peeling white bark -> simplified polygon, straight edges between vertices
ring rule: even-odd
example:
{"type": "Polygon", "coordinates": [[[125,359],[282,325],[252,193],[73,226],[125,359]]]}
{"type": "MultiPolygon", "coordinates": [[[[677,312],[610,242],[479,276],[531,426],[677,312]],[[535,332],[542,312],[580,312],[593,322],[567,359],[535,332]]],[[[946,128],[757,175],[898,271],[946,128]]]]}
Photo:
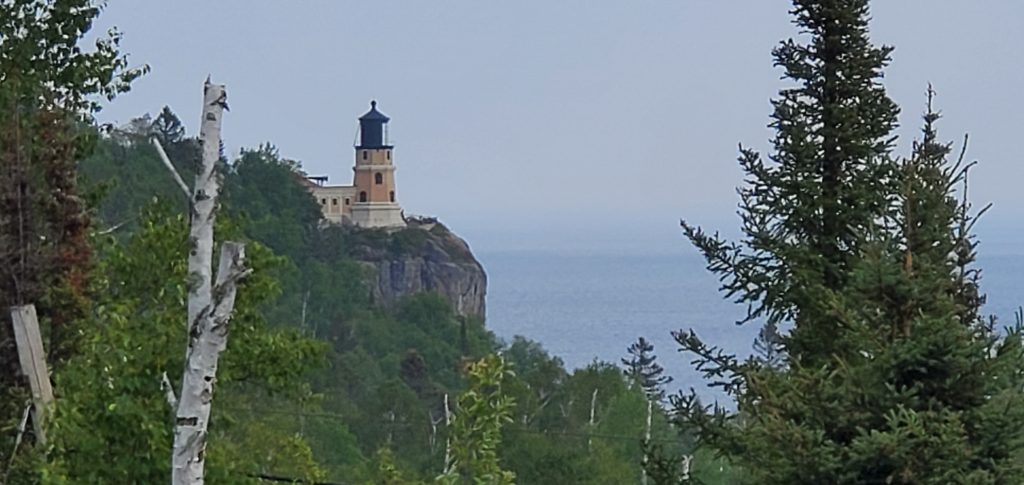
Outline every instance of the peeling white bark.
{"type": "Polygon", "coordinates": [[[172,485],[195,485],[204,483],[205,452],[206,440],[219,356],[226,347],[229,323],[233,310],[238,281],[250,273],[245,266],[244,244],[227,242],[222,245],[216,283],[212,286],[213,235],[220,184],[220,176],[215,168],[219,157],[221,118],[226,106],[226,92],[224,86],[212,84],[208,78],[204,88],[204,99],[200,135],[202,147],[202,165],[197,175],[192,200],[192,212],[190,235],[191,249],[188,260],[190,284],[188,303],[188,342],[181,390],[177,402],[174,442],[172,453],[172,485]]]}
{"type": "MultiPolygon", "coordinates": [[[[594,429],[595,425],[595,419],[596,401],[599,389],[595,388],[593,392],[590,406],[589,425],[588,430],[592,433],[594,429]]],[[[592,437],[588,437],[588,453],[592,448],[592,437]]]]}
{"type": "Polygon", "coordinates": [[[447,393],[444,396],[444,414],[447,438],[446,436],[446,443],[444,463],[444,475],[450,474],[454,468],[451,459],[451,441],[450,434],[451,414],[449,404],[449,397],[447,393]]]}

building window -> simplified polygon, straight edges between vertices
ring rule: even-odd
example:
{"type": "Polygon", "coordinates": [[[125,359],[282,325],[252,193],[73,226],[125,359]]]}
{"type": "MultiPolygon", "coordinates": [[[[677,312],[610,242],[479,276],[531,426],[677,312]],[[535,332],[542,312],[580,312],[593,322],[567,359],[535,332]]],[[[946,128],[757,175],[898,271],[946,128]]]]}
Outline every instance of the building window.
{"type": "Polygon", "coordinates": [[[363,191],[362,190],[359,194],[359,201],[362,202],[366,202],[367,200],[367,192],[363,191]]]}
{"type": "Polygon", "coordinates": [[[338,204],[338,199],[336,198],[332,198],[332,206],[337,206],[338,204]]]}
{"type": "Polygon", "coordinates": [[[380,185],[384,184],[383,183],[383,177],[382,173],[376,173],[375,176],[375,184],[380,185]]]}
{"type": "Polygon", "coordinates": [[[390,200],[391,202],[395,202],[395,193],[394,191],[390,191],[390,200]]]}
{"type": "Polygon", "coordinates": [[[368,156],[368,152],[367,151],[363,151],[362,154],[362,158],[363,160],[367,160],[368,156]]]}
{"type": "Polygon", "coordinates": [[[386,152],[386,156],[387,160],[390,160],[391,158],[391,154],[390,150],[386,152]]]}
{"type": "Polygon", "coordinates": [[[321,205],[326,205],[327,203],[327,202],[326,198],[321,198],[320,201],[321,205]]]}
{"type": "Polygon", "coordinates": [[[345,198],[344,200],[344,204],[347,206],[350,205],[350,198],[345,198]]]}

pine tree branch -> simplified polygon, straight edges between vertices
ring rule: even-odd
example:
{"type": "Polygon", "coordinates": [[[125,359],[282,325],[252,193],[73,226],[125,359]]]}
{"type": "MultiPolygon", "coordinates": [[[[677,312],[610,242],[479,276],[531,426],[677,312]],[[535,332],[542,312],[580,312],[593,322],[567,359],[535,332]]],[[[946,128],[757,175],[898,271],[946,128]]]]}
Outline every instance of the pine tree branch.
{"type": "Polygon", "coordinates": [[[706,379],[710,379],[709,387],[720,387],[728,394],[736,394],[741,388],[744,378],[744,371],[743,366],[737,359],[735,355],[729,354],[718,347],[706,345],[692,330],[685,332],[680,330],[672,332],[672,336],[682,347],[680,351],[693,353],[696,357],[693,362],[697,371],[702,373],[706,379]]]}

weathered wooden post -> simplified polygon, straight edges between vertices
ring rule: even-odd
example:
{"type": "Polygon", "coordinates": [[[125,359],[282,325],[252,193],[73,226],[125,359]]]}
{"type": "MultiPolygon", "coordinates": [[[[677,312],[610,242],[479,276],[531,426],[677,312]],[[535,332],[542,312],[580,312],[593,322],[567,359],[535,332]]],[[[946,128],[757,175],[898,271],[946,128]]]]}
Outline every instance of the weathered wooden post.
{"type": "Polygon", "coordinates": [[[48,409],[54,399],[50,378],[48,373],[36,311],[33,304],[10,307],[11,318],[22,372],[26,375],[29,381],[33,404],[32,421],[37,442],[45,443],[44,423],[48,409]]]}

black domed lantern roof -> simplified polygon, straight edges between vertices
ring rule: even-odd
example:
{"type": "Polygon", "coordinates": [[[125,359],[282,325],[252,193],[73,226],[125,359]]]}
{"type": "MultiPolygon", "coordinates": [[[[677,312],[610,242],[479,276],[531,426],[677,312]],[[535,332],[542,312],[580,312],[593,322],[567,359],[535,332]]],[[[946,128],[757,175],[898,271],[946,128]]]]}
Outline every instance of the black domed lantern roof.
{"type": "Polygon", "coordinates": [[[360,121],[378,121],[386,123],[391,119],[385,115],[377,110],[377,102],[373,99],[370,104],[371,106],[371,110],[359,118],[360,121]]]}
{"type": "Polygon", "coordinates": [[[388,148],[385,136],[385,126],[391,119],[376,109],[377,104],[375,100],[371,102],[371,110],[359,118],[360,128],[360,145],[357,147],[363,149],[388,148]]]}

